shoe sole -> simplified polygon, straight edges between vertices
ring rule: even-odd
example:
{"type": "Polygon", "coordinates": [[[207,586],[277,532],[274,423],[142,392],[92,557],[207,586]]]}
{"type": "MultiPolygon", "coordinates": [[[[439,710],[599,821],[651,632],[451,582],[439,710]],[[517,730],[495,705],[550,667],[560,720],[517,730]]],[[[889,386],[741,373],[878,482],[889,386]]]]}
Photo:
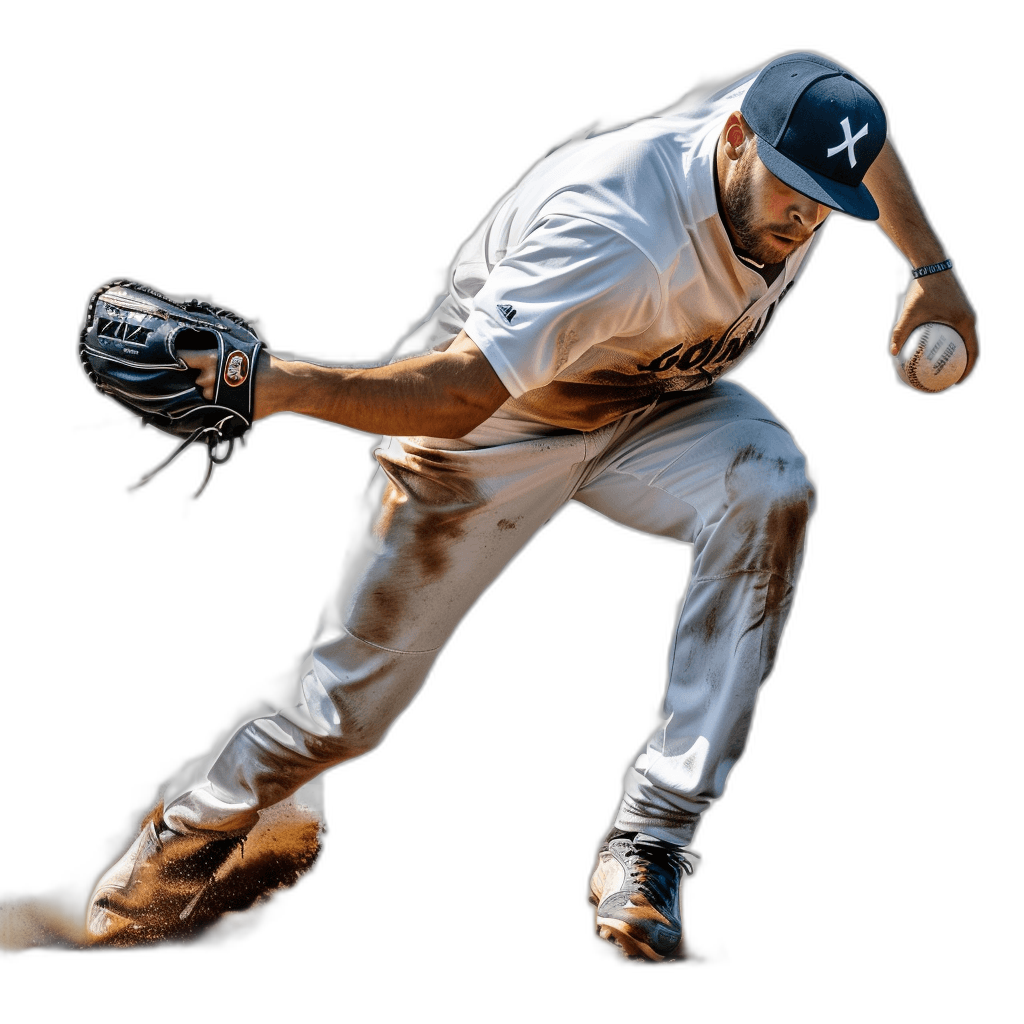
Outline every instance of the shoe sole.
{"type": "Polygon", "coordinates": [[[645,943],[639,941],[629,934],[624,923],[615,919],[597,917],[596,922],[596,929],[599,937],[616,945],[627,957],[640,956],[646,959],[658,962],[665,959],[665,955],[658,953],[645,943]]]}
{"type": "MultiPolygon", "coordinates": [[[[641,957],[658,963],[668,958],[677,958],[683,955],[683,939],[667,954],[660,954],[647,944],[637,939],[629,932],[627,924],[619,919],[596,916],[596,933],[601,939],[614,943],[626,957],[641,957]]],[[[598,895],[592,890],[588,901],[596,907],[599,906],[598,895]]]]}

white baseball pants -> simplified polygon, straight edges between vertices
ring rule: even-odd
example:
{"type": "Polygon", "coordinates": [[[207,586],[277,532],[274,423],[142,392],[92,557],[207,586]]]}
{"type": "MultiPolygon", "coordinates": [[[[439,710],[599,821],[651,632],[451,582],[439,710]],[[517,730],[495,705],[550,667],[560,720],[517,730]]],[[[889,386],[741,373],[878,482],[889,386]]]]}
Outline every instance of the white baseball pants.
{"type": "Polygon", "coordinates": [[[771,669],[798,573],[805,529],[813,498],[801,454],[787,432],[760,402],[736,384],[719,382],[704,391],[673,396],[593,432],[564,434],[487,448],[428,447],[417,439],[387,439],[376,455],[385,475],[380,507],[364,562],[354,570],[347,593],[331,610],[302,671],[297,705],[247,722],[190,782],[165,794],[165,821],[177,830],[243,831],[255,823],[258,811],[284,798],[324,770],[373,748],[420,688],[439,652],[468,608],[530,537],[568,500],[574,499],[625,525],[694,544],[692,574],[675,635],[662,723],[627,774],[616,826],[683,844],[690,843],[700,814],[723,790],[727,775],[744,748],[759,686],[771,669]]]}

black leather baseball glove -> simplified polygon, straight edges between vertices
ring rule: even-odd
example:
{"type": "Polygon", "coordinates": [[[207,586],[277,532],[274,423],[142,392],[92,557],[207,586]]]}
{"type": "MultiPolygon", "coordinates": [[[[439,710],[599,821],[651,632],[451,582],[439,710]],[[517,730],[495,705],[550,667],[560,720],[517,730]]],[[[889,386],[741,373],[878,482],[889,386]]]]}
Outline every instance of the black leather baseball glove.
{"type": "Polygon", "coordinates": [[[196,299],[176,301],[135,282],[120,279],[100,287],[90,299],[79,347],[83,367],[97,388],[140,416],[142,420],[183,440],[171,456],[139,481],[140,486],[195,441],[206,442],[209,458],[206,475],[197,494],[207,485],[214,464],[224,462],[231,454],[234,440],[243,436],[252,424],[255,372],[262,344],[255,330],[237,314],[196,299]],[[198,374],[179,357],[178,351],[217,350],[217,385],[212,400],[206,400],[196,382],[198,374]],[[218,448],[227,441],[227,451],[219,455],[218,448]]]}

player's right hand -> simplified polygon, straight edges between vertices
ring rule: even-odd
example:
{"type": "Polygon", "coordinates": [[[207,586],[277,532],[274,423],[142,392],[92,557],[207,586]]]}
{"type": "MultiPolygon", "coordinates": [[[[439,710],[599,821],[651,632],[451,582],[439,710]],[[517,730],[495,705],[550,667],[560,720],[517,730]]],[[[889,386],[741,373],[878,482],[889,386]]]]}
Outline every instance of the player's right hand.
{"type": "Polygon", "coordinates": [[[963,383],[973,368],[978,358],[979,348],[976,330],[976,315],[952,269],[912,280],[906,294],[903,308],[892,335],[890,352],[893,356],[897,356],[911,333],[916,327],[929,322],[944,323],[954,328],[964,340],[968,356],[967,366],[958,383],[963,383]]]}

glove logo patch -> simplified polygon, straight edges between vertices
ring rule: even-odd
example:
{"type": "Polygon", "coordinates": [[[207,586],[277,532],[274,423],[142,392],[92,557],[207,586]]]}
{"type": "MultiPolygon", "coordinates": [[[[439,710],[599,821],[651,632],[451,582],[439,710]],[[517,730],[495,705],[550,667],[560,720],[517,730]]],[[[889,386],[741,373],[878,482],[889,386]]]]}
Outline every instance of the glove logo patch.
{"type": "Polygon", "coordinates": [[[244,353],[238,350],[234,350],[227,357],[225,361],[223,375],[224,382],[228,385],[234,387],[242,385],[247,379],[249,372],[249,359],[244,353]]]}

